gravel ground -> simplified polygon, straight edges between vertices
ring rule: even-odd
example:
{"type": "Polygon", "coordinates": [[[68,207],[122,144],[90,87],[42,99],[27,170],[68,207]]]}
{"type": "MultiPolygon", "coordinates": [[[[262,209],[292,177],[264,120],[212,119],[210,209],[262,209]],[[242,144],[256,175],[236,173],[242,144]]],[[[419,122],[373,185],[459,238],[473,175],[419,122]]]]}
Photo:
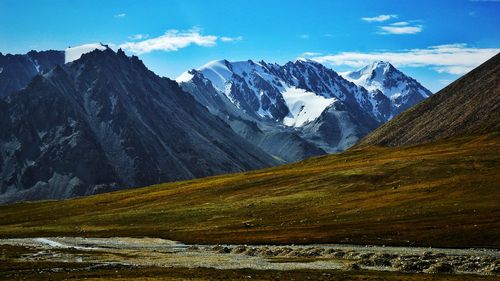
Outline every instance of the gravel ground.
{"type": "Polygon", "coordinates": [[[37,250],[33,254],[22,256],[24,260],[115,264],[131,267],[151,266],[172,267],[186,267],[190,268],[203,267],[222,269],[233,269],[248,268],[260,270],[266,269],[279,270],[310,269],[333,269],[356,270],[363,269],[389,271],[461,274],[477,274],[500,275],[500,251],[496,249],[451,249],[408,247],[396,247],[341,245],[291,245],[285,246],[261,245],[257,246],[235,245],[187,245],[173,241],[154,238],[125,238],[121,237],[107,238],[53,237],[43,238],[0,239],[0,244],[29,247],[37,250]]]}

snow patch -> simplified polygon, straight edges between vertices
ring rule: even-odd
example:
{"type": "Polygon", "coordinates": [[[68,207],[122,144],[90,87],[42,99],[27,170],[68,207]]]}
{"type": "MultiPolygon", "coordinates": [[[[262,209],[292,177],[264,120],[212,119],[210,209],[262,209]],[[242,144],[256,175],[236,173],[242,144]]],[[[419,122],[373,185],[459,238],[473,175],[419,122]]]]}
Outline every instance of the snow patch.
{"type": "Polygon", "coordinates": [[[92,51],[97,49],[100,50],[105,50],[107,47],[101,44],[97,43],[93,43],[89,44],[86,44],[74,47],[70,47],[65,50],[65,63],[68,63],[78,59],[84,54],[92,51]]]}
{"type": "Polygon", "coordinates": [[[178,83],[186,82],[189,82],[194,76],[193,74],[189,73],[189,71],[185,71],[187,72],[184,72],[174,80],[178,83]]]}
{"type": "Polygon", "coordinates": [[[290,112],[288,116],[284,118],[283,123],[288,126],[300,127],[306,123],[314,120],[321,115],[322,112],[331,104],[336,101],[336,98],[326,98],[311,92],[306,91],[306,90],[294,87],[285,87],[285,90],[282,94],[286,104],[290,112]]]}
{"type": "Polygon", "coordinates": [[[225,92],[225,85],[232,75],[232,71],[228,69],[224,60],[217,61],[212,61],[198,69],[203,75],[206,78],[211,81],[214,87],[221,92],[225,92]]]}

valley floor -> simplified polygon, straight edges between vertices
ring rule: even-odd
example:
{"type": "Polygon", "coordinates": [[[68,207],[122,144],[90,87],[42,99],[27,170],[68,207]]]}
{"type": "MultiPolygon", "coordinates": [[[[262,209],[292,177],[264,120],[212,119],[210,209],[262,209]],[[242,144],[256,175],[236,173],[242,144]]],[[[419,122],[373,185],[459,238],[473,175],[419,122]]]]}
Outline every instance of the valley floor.
{"type": "Polygon", "coordinates": [[[267,280],[271,279],[292,280],[437,280],[499,280],[499,271],[500,251],[493,249],[458,249],[338,245],[282,245],[278,246],[264,245],[247,246],[243,245],[187,245],[168,240],[153,238],[100,238],[55,237],[51,238],[36,238],[4,239],[0,240],[0,280],[39,280],[43,279],[56,280],[74,279],[97,280],[201,280],[226,279],[232,280],[237,279],[267,280]]]}
{"type": "Polygon", "coordinates": [[[29,202],[0,206],[0,260],[0,280],[211,280],[215,279],[292,280],[499,280],[500,216],[498,184],[500,180],[500,133],[470,136],[403,148],[370,147],[353,149],[344,153],[313,158],[300,162],[268,169],[165,184],[61,201],[29,202]],[[345,244],[374,245],[378,247],[349,246],[345,244]],[[108,238],[118,236],[129,238],[108,238]]]}

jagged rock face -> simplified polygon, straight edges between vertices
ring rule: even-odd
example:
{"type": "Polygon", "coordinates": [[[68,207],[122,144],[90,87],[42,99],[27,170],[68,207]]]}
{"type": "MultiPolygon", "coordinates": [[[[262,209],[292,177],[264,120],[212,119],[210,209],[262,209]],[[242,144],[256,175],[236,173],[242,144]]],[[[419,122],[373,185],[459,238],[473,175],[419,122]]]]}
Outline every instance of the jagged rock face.
{"type": "Polygon", "coordinates": [[[0,123],[3,128],[0,133],[0,202],[9,202],[28,199],[65,198],[130,187],[141,186],[163,182],[266,167],[278,163],[275,159],[237,135],[228,125],[211,113],[188,94],[181,90],[175,81],[159,77],[147,69],[137,57],[128,58],[122,51],[114,52],[108,49],[102,51],[96,50],[71,63],[56,67],[45,75],[35,77],[28,87],[7,97],[0,104],[0,123]]]}
{"type": "Polygon", "coordinates": [[[4,55],[0,53],[0,99],[11,93],[19,90],[27,85],[35,75],[47,73],[55,66],[64,64],[64,51],[55,51],[51,50],[41,52],[31,51],[24,55],[12,55],[10,54],[4,55]]]}
{"type": "MultiPolygon", "coordinates": [[[[256,123],[258,128],[266,128],[266,133],[277,132],[288,132],[295,135],[282,144],[286,146],[292,146],[296,148],[287,147],[281,151],[295,152],[302,147],[316,148],[316,152],[338,152],[346,149],[356,141],[388,119],[387,109],[390,105],[390,100],[379,92],[372,93],[344,79],[334,71],[316,62],[308,60],[299,60],[282,65],[251,61],[233,62],[225,60],[211,62],[197,70],[191,70],[177,78],[183,87],[213,112],[219,110],[221,103],[213,101],[209,103],[203,90],[198,89],[213,86],[209,96],[225,100],[225,111],[238,112],[233,115],[256,123]],[[204,80],[210,81],[197,87],[192,85],[204,80]],[[303,145],[297,146],[298,139],[303,140],[303,145]],[[326,132],[328,127],[334,131],[326,132]]],[[[231,125],[236,132],[247,134],[251,130],[245,126],[245,122],[238,122],[231,125]],[[236,128],[242,125],[246,128],[236,128]]],[[[269,152],[269,148],[263,146],[264,142],[258,142],[263,149],[269,152]]],[[[286,160],[286,155],[274,155],[286,160]]],[[[293,155],[309,155],[300,152],[293,155]]],[[[253,139],[247,135],[243,135],[248,139],[253,139]]]]}
{"type": "MultiPolygon", "coordinates": [[[[256,117],[263,117],[276,120],[282,120],[288,113],[288,109],[280,92],[281,86],[266,66],[249,61],[231,63],[226,60],[212,62],[203,67],[200,71],[192,70],[191,72],[199,72],[203,77],[209,79],[216,90],[222,93],[241,110],[250,115],[256,117]]],[[[179,82],[188,82],[187,81],[177,81],[179,82]]]]}
{"type": "Polygon", "coordinates": [[[200,72],[194,71],[190,71],[186,74],[189,75],[189,82],[181,82],[181,87],[188,92],[192,94],[195,99],[209,109],[209,111],[218,116],[227,123],[228,123],[235,132],[246,140],[257,146],[269,154],[286,162],[293,162],[314,156],[325,154],[326,152],[301,137],[298,131],[293,128],[278,126],[273,122],[259,119],[252,115],[246,113],[234,104],[222,93],[214,88],[210,80],[206,79],[200,72]]]}
{"type": "Polygon", "coordinates": [[[387,62],[379,61],[380,62],[375,62],[359,70],[343,74],[344,77],[352,82],[365,88],[369,91],[374,92],[379,91],[390,99],[391,105],[390,111],[387,112],[389,117],[387,120],[402,112],[426,98],[431,96],[432,94],[429,90],[424,87],[414,79],[406,75],[387,62]]]}

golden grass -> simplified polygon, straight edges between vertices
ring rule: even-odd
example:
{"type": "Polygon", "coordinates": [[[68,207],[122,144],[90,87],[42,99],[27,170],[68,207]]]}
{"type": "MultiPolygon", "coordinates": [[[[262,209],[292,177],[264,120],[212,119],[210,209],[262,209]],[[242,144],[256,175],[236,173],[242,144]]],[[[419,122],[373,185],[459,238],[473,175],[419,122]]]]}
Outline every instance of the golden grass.
{"type": "Polygon", "coordinates": [[[500,192],[500,134],[495,134],[445,140],[435,143],[403,148],[368,147],[339,154],[319,157],[296,163],[263,170],[164,184],[70,200],[23,203],[0,207],[0,237],[56,236],[142,236],[159,237],[193,243],[341,243],[462,247],[500,247],[500,192]]]}

